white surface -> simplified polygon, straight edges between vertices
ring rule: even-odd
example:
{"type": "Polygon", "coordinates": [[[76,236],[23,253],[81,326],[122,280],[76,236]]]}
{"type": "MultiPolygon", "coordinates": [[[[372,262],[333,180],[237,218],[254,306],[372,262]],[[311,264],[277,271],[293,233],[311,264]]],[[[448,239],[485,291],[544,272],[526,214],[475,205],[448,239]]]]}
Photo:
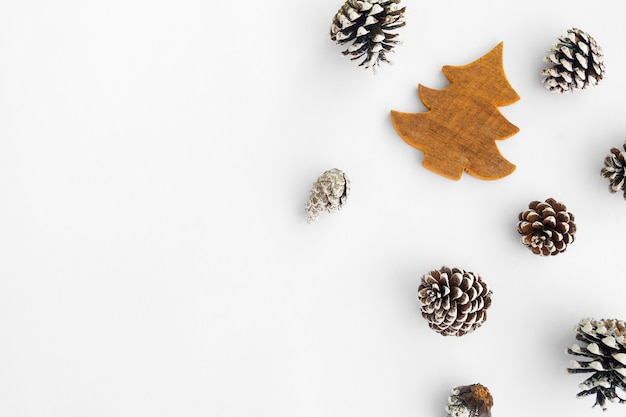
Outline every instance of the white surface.
{"type": "MultiPolygon", "coordinates": [[[[623,2],[465,1],[406,1],[408,26],[399,31],[404,43],[377,75],[355,67],[328,38],[329,23],[342,2],[236,2],[110,0],[0,3],[0,391],[0,416],[134,416],[297,417],[320,416],[441,416],[451,387],[481,381],[494,394],[494,416],[565,415],[572,417],[600,415],[591,398],[575,399],[582,376],[568,375],[565,348],[574,342],[573,327],[581,317],[626,317],[623,263],[626,204],[620,195],[611,195],[599,172],[610,148],[625,141],[626,58],[623,2]],[[422,154],[404,143],[390,126],[389,110],[423,111],[416,84],[445,88],[442,65],[464,65],[483,55],[503,40],[505,72],[522,100],[500,111],[522,131],[498,146],[518,170],[505,179],[487,183],[466,175],[457,183],[421,168],[422,154]],[[487,323],[475,333],[461,338],[445,338],[431,331],[420,315],[415,293],[422,273],[445,264],[478,272],[495,292],[487,323]],[[566,97],[545,92],[538,75],[548,48],[572,26],[588,31],[604,49],[607,77],[599,86],[566,97]],[[537,257],[521,245],[515,227],[518,214],[530,201],[550,197],[563,201],[578,220],[577,240],[566,253],[552,258],[537,257]],[[344,170],[352,179],[352,193],[345,209],[307,225],[303,216],[310,186],[324,170],[334,167],[344,170]]],[[[623,415],[626,406],[610,404],[608,415],[623,415]]]]}

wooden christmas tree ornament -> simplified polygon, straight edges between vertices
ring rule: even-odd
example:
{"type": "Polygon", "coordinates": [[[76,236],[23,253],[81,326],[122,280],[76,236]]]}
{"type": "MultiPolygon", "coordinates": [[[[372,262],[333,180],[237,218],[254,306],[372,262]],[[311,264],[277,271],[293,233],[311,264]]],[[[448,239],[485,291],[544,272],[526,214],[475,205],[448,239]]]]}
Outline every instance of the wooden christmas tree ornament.
{"type": "Polygon", "coordinates": [[[509,83],[504,72],[502,59],[503,43],[500,43],[488,53],[472,63],[462,66],[445,66],[441,69],[451,85],[443,90],[432,89],[419,84],[418,91],[420,98],[429,111],[421,113],[405,113],[391,110],[391,118],[395,129],[401,138],[410,145],[424,152],[423,166],[445,177],[458,181],[465,170],[471,175],[484,180],[494,180],[507,176],[515,170],[515,166],[501,155],[494,140],[505,140],[518,132],[519,128],[509,122],[500,112],[497,107],[511,104],[519,100],[519,96],[509,83]]]}

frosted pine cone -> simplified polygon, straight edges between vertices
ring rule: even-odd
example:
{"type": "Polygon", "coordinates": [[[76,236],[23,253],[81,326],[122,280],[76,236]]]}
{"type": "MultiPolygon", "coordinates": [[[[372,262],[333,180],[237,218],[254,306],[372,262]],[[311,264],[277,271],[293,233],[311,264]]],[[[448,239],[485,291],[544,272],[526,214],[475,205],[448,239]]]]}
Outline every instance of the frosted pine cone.
{"type": "Polygon", "coordinates": [[[625,182],[626,166],[626,142],[623,146],[624,151],[621,151],[617,148],[612,148],[610,155],[605,158],[604,163],[604,167],[601,171],[601,176],[609,180],[609,190],[612,194],[622,190],[625,201],[626,199],[626,186],[625,182]]]}
{"type": "Polygon", "coordinates": [[[585,342],[585,347],[575,344],[565,351],[569,354],[585,358],[588,360],[571,360],[568,372],[573,374],[584,373],[591,373],[593,374],[578,386],[583,390],[577,394],[579,398],[594,394],[596,398],[594,405],[598,405],[606,411],[606,400],[618,403],[626,403],[626,397],[620,397],[618,393],[626,394],[626,323],[620,320],[612,319],[595,320],[586,318],[580,321],[574,330],[577,334],[575,339],[585,342]]]}
{"type": "Polygon", "coordinates": [[[591,85],[595,85],[603,79],[605,72],[602,49],[588,33],[576,28],[568,29],[568,34],[559,38],[560,42],[554,45],[544,60],[554,65],[542,71],[544,86],[552,92],[562,93],[571,92],[577,89],[584,89],[591,85]]]}
{"type": "Polygon", "coordinates": [[[555,255],[566,251],[568,245],[574,242],[574,235],[576,231],[576,227],[573,214],[567,211],[566,206],[552,198],[548,198],[545,202],[534,201],[530,203],[528,209],[520,213],[518,217],[519,221],[517,227],[518,232],[522,235],[521,242],[530,249],[533,253],[544,256],[551,255],[555,255]]]}
{"type": "Polygon", "coordinates": [[[345,204],[350,190],[350,182],[347,176],[341,170],[334,168],[323,173],[313,185],[306,206],[306,220],[310,223],[316,220],[324,211],[335,212],[342,208],[345,204]]]}
{"type": "Polygon", "coordinates": [[[486,310],[490,307],[492,293],[486,284],[481,279],[479,275],[459,268],[449,268],[444,266],[439,270],[434,270],[423,276],[418,291],[418,298],[420,302],[422,315],[428,322],[432,329],[443,335],[452,335],[461,336],[471,332],[481,326],[486,319],[486,310]]]}
{"type": "Polygon", "coordinates": [[[347,0],[334,17],[330,30],[330,36],[332,40],[341,45],[352,43],[342,52],[352,60],[363,59],[359,66],[376,69],[380,62],[392,63],[386,57],[400,41],[395,38],[399,35],[388,32],[406,25],[404,18],[405,7],[399,7],[400,0],[347,0]]]}
{"type": "Polygon", "coordinates": [[[493,399],[488,389],[484,386],[480,384],[474,384],[467,386],[461,386],[453,388],[451,394],[448,399],[448,404],[446,407],[447,417],[491,417],[491,409],[493,405],[493,399]]]}

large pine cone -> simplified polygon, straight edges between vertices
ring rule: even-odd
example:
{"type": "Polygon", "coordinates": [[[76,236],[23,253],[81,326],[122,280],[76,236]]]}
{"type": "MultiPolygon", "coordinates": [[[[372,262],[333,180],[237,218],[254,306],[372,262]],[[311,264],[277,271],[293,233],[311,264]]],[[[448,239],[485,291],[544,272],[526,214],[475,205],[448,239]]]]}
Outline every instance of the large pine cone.
{"type": "Polygon", "coordinates": [[[606,411],[606,400],[618,403],[626,403],[626,398],[621,398],[616,391],[617,388],[622,392],[626,392],[626,323],[620,320],[612,319],[595,320],[586,318],[580,321],[574,330],[577,334],[576,339],[586,343],[585,347],[575,344],[566,350],[569,354],[585,358],[588,360],[571,360],[568,372],[573,374],[584,373],[591,373],[593,374],[578,386],[583,390],[576,395],[580,398],[589,395],[596,394],[596,399],[594,406],[598,405],[606,411]]]}
{"type": "Polygon", "coordinates": [[[625,201],[626,199],[626,183],[625,179],[626,169],[626,142],[623,146],[624,151],[621,151],[617,148],[612,148],[609,156],[606,157],[604,161],[604,166],[601,171],[601,176],[609,180],[609,190],[612,194],[622,190],[625,201]]]}
{"type": "Polygon", "coordinates": [[[576,227],[573,214],[567,211],[566,206],[552,198],[548,198],[545,202],[534,201],[529,204],[529,208],[519,214],[517,230],[522,236],[520,241],[534,253],[542,256],[555,255],[566,251],[568,245],[574,241],[574,235],[576,231],[576,227]]]}
{"type": "Polygon", "coordinates": [[[346,204],[350,189],[350,182],[345,173],[338,169],[334,168],[323,173],[313,185],[309,198],[306,204],[306,220],[310,223],[316,220],[323,212],[327,211],[331,213],[339,210],[346,204]]]}
{"type": "Polygon", "coordinates": [[[443,335],[452,335],[461,336],[471,332],[480,327],[487,318],[486,311],[490,306],[492,293],[486,284],[481,279],[479,275],[459,268],[450,268],[445,266],[438,270],[433,270],[423,276],[418,291],[418,298],[420,302],[422,315],[428,322],[432,329],[443,335]]]}
{"type": "Polygon", "coordinates": [[[584,89],[591,85],[595,85],[604,78],[605,72],[602,49],[597,44],[594,38],[587,33],[577,28],[568,29],[568,34],[559,38],[560,42],[554,45],[544,60],[553,64],[552,68],[547,68],[542,71],[544,86],[552,92],[562,93],[571,92],[577,89],[584,89]]]}
{"type": "Polygon", "coordinates": [[[401,0],[347,0],[334,17],[331,25],[330,36],[332,40],[341,45],[351,43],[349,47],[342,53],[354,60],[364,57],[359,66],[376,69],[380,62],[390,63],[386,55],[400,42],[395,39],[398,35],[387,32],[405,25],[404,16],[405,8],[398,5],[401,0]]]}

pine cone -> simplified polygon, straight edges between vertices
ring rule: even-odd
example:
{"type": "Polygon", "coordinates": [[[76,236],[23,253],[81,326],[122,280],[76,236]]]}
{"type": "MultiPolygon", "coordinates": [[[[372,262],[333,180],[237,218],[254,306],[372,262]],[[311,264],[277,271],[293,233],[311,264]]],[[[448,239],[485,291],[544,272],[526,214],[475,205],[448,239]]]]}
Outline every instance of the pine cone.
{"type": "Polygon", "coordinates": [[[622,392],[626,392],[626,323],[620,320],[612,319],[595,320],[586,318],[580,321],[574,330],[577,334],[576,339],[586,343],[586,347],[576,344],[566,350],[568,354],[585,357],[588,361],[572,360],[567,372],[574,374],[583,373],[591,373],[593,374],[578,386],[583,390],[576,395],[579,398],[594,394],[597,396],[594,406],[598,405],[606,411],[606,400],[618,403],[626,403],[626,398],[621,398],[616,391],[617,388],[622,392]]]}
{"type": "Polygon", "coordinates": [[[334,168],[323,173],[313,185],[306,206],[306,219],[308,223],[315,221],[324,211],[335,212],[342,208],[345,204],[350,190],[350,182],[347,176],[341,170],[334,168]]]}
{"type": "Polygon", "coordinates": [[[518,232],[522,235],[521,242],[530,249],[533,253],[544,256],[551,255],[555,255],[566,251],[567,245],[574,242],[574,235],[576,231],[576,227],[573,214],[568,212],[565,205],[549,197],[545,202],[534,201],[530,203],[528,209],[520,213],[518,217],[519,221],[517,227],[518,232]]]}
{"type": "Polygon", "coordinates": [[[493,405],[493,399],[488,389],[484,386],[480,384],[474,384],[467,386],[461,386],[453,388],[451,394],[448,399],[448,404],[446,407],[447,417],[491,417],[491,408],[493,405]]]}
{"type": "Polygon", "coordinates": [[[590,85],[595,85],[603,79],[605,72],[602,49],[588,33],[576,28],[568,29],[568,34],[559,38],[560,43],[554,44],[548,55],[544,60],[553,64],[553,66],[542,70],[542,75],[547,76],[543,80],[544,86],[552,92],[564,93],[586,88],[590,85]]]}
{"type": "Polygon", "coordinates": [[[609,180],[609,190],[612,194],[622,190],[625,201],[626,199],[626,186],[625,182],[626,166],[626,143],[623,144],[624,152],[615,147],[610,150],[611,154],[604,159],[604,167],[601,171],[601,176],[609,180]]]}
{"type": "Polygon", "coordinates": [[[418,298],[420,302],[422,315],[428,322],[432,329],[445,336],[452,335],[461,336],[471,332],[481,326],[486,319],[486,310],[490,307],[492,293],[486,284],[481,279],[479,275],[459,268],[449,268],[444,266],[439,270],[434,270],[422,277],[418,292],[418,298]]]}
{"type": "Polygon", "coordinates": [[[351,42],[351,45],[342,53],[354,60],[364,57],[359,66],[376,69],[380,62],[392,63],[386,57],[400,41],[395,39],[398,35],[387,32],[405,25],[404,17],[405,7],[399,7],[400,0],[347,0],[334,17],[330,30],[330,36],[332,40],[341,45],[351,42]]]}

